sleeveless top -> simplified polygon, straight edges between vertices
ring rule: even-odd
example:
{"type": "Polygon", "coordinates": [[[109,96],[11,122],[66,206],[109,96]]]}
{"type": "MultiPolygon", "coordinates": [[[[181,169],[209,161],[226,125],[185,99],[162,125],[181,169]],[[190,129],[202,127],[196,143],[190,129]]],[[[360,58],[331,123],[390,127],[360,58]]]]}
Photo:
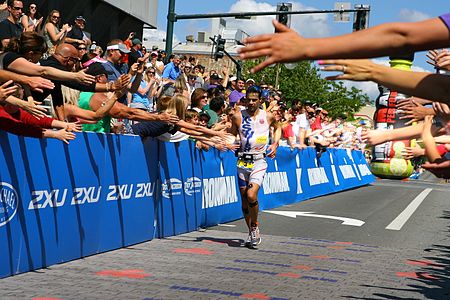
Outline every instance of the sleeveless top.
{"type": "Polygon", "coordinates": [[[245,153],[265,153],[269,142],[269,138],[270,126],[267,120],[267,115],[266,111],[259,109],[257,114],[254,119],[249,115],[246,109],[241,111],[242,116],[242,120],[241,125],[239,129],[239,133],[241,142],[241,151],[245,153]]]}
{"type": "MultiPolygon", "coordinates": [[[[43,36],[49,50],[55,45],[56,45],[60,42],[58,41],[54,43],[51,38],[45,26],[44,25],[43,36]]],[[[57,26],[54,26],[56,35],[59,34],[60,30],[57,26]]]]}
{"type": "MultiPolygon", "coordinates": [[[[108,115],[103,118],[104,119],[99,120],[96,124],[82,124],[82,130],[84,131],[109,133],[111,128],[110,129],[111,123],[111,117],[108,115]]],[[[90,100],[94,93],[90,92],[81,92],[80,95],[78,102],[78,106],[83,109],[92,111],[92,108],[90,106],[90,100]]]]}

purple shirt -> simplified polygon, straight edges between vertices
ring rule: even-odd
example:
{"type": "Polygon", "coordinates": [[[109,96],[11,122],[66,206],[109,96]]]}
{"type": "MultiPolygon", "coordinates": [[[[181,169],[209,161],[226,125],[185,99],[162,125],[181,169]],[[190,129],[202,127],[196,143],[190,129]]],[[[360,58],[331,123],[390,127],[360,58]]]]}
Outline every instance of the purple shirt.
{"type": "Polygon", "coordinates": [[[236,90],[234,90],[229,96],[230,103],[235,103],[239,101],[242,97],[245,97],[245,94],[236,90]]]}
{"type": "Polygon", "coordinates": [[[450,30],[450,13],[445,14],[440,16],[441,20],[442,20],[449,30],[450,30]]]}

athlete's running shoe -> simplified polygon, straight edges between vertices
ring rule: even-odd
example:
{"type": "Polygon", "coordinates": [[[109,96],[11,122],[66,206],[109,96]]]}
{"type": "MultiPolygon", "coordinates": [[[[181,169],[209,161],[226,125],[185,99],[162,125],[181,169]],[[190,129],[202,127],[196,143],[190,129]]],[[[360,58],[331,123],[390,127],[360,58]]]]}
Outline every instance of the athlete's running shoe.
{"type": "Polygon", "coordinates": [[[251,245],[252,240],[251,239],[251,234],[249,233],[246,242],[245,240],[245,245],[246,247],[250,247],[251,245]]]}
{"type": "Polygon", "coordinates": [[[251,241],[251,246],[254,247],[258,246],[261,242],[260,232],[259,231],[259,227],[255,226],[257,227],[251,227],[250,235],[251,241]]]}

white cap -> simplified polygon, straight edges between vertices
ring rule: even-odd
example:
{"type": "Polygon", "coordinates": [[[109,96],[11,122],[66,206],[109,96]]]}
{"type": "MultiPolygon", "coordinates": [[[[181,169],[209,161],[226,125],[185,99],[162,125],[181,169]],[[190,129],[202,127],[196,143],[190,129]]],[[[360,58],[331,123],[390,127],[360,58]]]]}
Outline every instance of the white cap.
{"type": "Polygon", "coordinates": [[[238,77],[234,76],[230,78],[229,77],[229,81],[235,81],[238,79],[236,78],[238,77]]]}

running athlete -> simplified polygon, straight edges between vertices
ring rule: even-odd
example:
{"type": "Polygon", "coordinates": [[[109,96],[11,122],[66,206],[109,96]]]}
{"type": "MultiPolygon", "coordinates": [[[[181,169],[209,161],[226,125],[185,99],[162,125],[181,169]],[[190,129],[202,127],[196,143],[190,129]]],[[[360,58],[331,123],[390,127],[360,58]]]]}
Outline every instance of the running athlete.
{"type": "Polygon", "coordinates": [[[234,114],[232,120],[232,125],[230,129],[230,133],[235,136],[240,134],[240,147],[238,154],[237,169],[238,167],[238,180],[242,201],[242,209],[246,223],[249,229],[249,234],[246,245],[253,248],[261,243],[261,239],[258,224],[258,215],[259,207],[257,198],[258,192],[263,181],[267,167],[266,156],[274,159],[281,135],[281,127],[275,127],[275,119],[273,115],[261,109],[260,110],[261,94],[261,89],[255,85],[247,89],[245,102],[247,107],[243,110],[234,114]],[[269,140],[270,126],[274,126],[275,128],[273,138],[273,143],[269,146],[269,140]]]}

